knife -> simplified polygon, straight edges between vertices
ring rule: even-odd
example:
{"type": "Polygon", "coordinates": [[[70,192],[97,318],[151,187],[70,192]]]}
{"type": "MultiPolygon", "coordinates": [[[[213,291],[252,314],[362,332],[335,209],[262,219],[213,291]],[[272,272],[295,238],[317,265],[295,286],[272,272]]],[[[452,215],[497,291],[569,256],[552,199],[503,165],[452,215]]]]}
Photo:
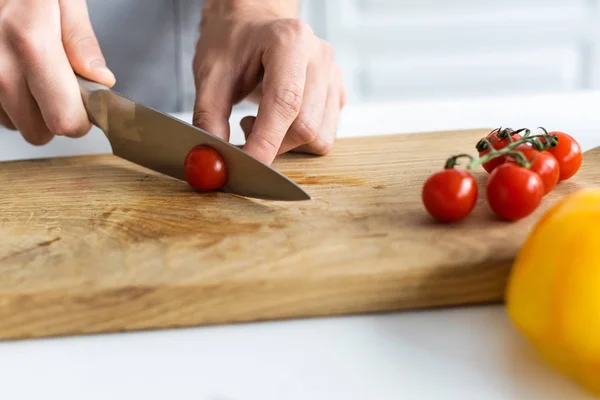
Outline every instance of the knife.
{"type": "Polygon", "coordinates": [[[271,167],[261,162],[239,148],[216,136],[185,122],[122,96],[109,88],[77,76],[84,104],[90,121],[103,131],[110,143],[114,155],[157,172],[185,181],[184,170],[184,161],[188,153],[196,145],[207,145],[213,147],[223,158],[228,170],[228,181],[221,191],[247,197],[269,200],[293,201],[310,200],[310,195],[288,178],[271,167]]]}

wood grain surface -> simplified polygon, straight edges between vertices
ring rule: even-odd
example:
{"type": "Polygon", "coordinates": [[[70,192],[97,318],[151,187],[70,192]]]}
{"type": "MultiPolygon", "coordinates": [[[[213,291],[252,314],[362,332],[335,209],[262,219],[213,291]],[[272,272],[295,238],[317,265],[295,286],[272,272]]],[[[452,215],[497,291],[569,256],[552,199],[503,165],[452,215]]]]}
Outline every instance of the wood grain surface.
{"type": "Polygon", "coordinates": [[[108,154],[0,163],[0,338],[9,339],[163,328],[451,306],[502,301],[505,282],[515,253],[542,212],[566,193],[600,183],[600,150],[585,153],[583,167],[573,180],[559,184],[533,216],[513,224],[500,221],[488,210],[483,190],[487,174],[480,168],[475,172],[482,189],[476,210],[466,221],[451,226],[433,223],[420,204],[420,189],[428,174],[441,168],[447,156],[466,151],[475,155],[474,143],[489,130],[467,131],[339,139],[333,153],[325,157],[291,154],[276,160],[275,167],[307,189],[315,200],[296,203],[258,201],[225,194],[197,194],[185,183],[152,172],[108,154]]]}

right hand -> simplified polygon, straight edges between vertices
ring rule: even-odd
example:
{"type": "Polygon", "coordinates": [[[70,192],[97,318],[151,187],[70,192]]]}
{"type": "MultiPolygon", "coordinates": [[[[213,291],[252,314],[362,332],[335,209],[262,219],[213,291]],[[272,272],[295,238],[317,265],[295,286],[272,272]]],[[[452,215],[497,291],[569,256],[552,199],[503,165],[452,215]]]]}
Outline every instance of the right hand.
{"type": "Polygon", "coordinates": [[[87,133],[91,128],[75,74],[110,87],[115,84],[115,77],[107,67],[91,25],[85,0],[0,0],[0,124],[12,130],[18,130],[30,144],[42,145],[48,142],[56,135],[78,137],[87,133]]]}

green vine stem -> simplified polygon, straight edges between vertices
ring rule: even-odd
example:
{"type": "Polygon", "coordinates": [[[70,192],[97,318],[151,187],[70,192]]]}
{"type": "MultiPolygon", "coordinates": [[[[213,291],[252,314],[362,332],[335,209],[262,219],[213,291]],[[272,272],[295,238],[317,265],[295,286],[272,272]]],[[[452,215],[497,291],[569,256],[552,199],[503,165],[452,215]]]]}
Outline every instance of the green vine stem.
{"type": "Polygon", "coordinates": [[[558,139],[556,135],[551,135],[543,128],[538,128],[544,131],[544,134],[531,135],[531,131],[525,128],[515,131],[509,128],[504,129],[500,128],[491,132],[498,131],[498,137],[502,140],[509,139],[510,143],[505,147],[499,150],[494,149],[491,142],[485,138],[481,139],[476,145],[476,149],[480,152],[490,149],[490,152],[479,158],[475,158],[468,154],[461,154],[455,155],[447,159],[444,168],[447,169],[453,168],[458,164],[458,160],[462,158],[466,158],[470,161],[465,168],[472,169],[478,166],[486,163],[495,158],[505,156],[513,156],[520,167],[530,168],[534,160],[528,161],[521,151],[515,150],[519,146],[527,143],[531,144],[534,149],[540,151],[544,151],[558,144],[558,139]],[[523,136],[518,140],[514,140],[512,136],[525,132],[523,136]]]}

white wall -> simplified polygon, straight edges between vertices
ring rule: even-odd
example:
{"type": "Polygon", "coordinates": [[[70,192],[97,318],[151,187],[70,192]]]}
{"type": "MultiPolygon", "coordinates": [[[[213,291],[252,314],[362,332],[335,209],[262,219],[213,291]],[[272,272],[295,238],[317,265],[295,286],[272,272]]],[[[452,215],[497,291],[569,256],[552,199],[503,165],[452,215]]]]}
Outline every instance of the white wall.
{"type": "Polygon", "coordinates": [[[375,100],[398,100],[530,92],[534,93],[572,91],[600,87],[600,0],[303,0],[303,16],[313,27],[316,33],[333,44],[344,73],[352,102],[375,100]]]}

